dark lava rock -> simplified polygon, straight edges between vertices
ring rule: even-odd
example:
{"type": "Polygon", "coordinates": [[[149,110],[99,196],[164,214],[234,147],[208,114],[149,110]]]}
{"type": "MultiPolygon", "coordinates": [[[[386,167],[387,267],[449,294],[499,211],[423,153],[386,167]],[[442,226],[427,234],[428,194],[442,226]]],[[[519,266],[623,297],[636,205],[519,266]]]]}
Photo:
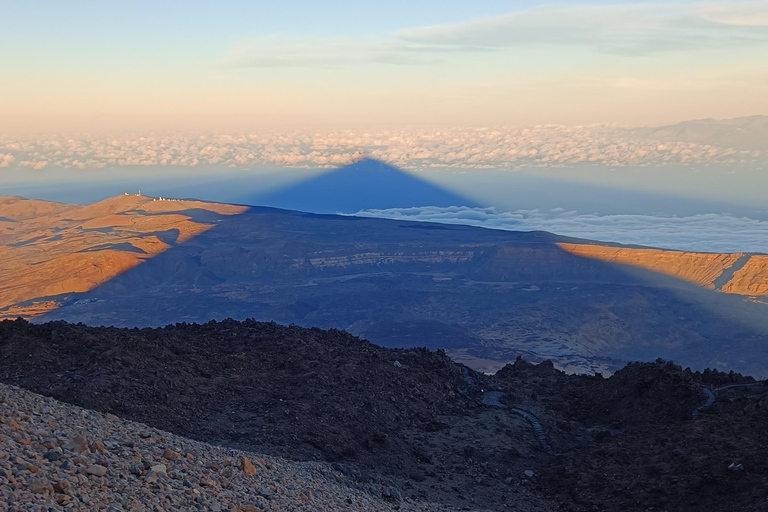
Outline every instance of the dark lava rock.
{"type": "MultiPolygon", "coordinates": [[[[535,365],[519,359],[492,376],[482,375],[454,363],[442,351],[385,349],[341,331],[287,327],[271,323],[226,321],[195,325],[179,324],[157,329],[94,328],[60,322],[36,325],[21,321],[0,322],[0,380],[74,404],[109,413],[200,440],[303,460],[329,459],[348,485],[374,486],[393,503],[414,496],[455,506],[457,498],[477,508],[506,511],[512,495],[519,510],[604,511],[765,511],[768,492],[768,386],[741,375],[714,371],[693,372],[668,362],[632,363],[610,377],[565,375],[548,362],[535,365]],[[718,397],[695,421],[692,413],[705,402],[704,387],[718,397]],[[500,393],[498,405],[482,405],[483,389],[500,393]],[[728,469],[736,460],[745,470],[728,469]],[[536,478],[520,478],[529,469],[536,478]],[[544,450],[541,434],[552,451],[544,450]]],[[[143,475],[149,466],[132,465],[132,474],[143,475]]],[[[44,456],[55,461],[52,450],[44,456]]]]}

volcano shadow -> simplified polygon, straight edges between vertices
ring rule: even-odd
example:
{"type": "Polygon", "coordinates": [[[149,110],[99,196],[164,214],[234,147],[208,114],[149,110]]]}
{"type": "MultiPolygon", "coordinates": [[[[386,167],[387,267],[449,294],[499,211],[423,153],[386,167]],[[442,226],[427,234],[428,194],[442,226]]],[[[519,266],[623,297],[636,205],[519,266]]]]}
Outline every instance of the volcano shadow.
{"type": "Polygon", "coordinates": [[[348,166],[313,177],[307,180],[267,194],[250,198],[249,203],[286,209],[318,213],[355,213],[361,210],[426,206],[448,207],[453,206],[478,206],[475,202],[375,159],[366,158],[348,166]]]}
{"type": "Polygon", "coordinates": [[[496,231],[477,227],[305,213],[255,206],[244,213],[221,218],[210,230],[175,246],[86,293],[69,295],[61,307],[34,321],[61,320],[122,327],[141,327],[229,318],[246,318],[312,327],[343,329],[384,346],[425,346],[431,349],[467,350],[475,357],[511,362],[518,354],[533,360],[551,359],[572,371],[588,372],[614,369],[631,360],[671,359],[697,369],[715,367],[762,375],[768,367],[766,307],[646,270],[573,255],[557,245],[577,240],[541,232],[496,231]]]}

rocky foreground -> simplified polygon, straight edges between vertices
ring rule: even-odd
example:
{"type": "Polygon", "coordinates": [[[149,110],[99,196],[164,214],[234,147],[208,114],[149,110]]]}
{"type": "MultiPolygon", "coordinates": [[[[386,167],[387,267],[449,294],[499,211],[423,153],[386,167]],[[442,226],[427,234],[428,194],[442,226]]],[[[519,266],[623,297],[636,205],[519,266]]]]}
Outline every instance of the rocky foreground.
{"type": "Polygon", "coordinates": [[[669,362],[632,363],[612,375],[566,375],[547,362],[535,365],[519,359],[493,375],[483,375],[451,360],[442,351],[385,349],[341,331],[304,328],[245,320],[174,325],[158,329],[99,328],[56,322],[39,325],[20,320],[0,322],[0,381],[100,413],[89,412],[9,389],[2,428],[3,469],[13,477],[12,485],[0,489],[44,503],[77,498],[79,508],[87,510],[114,495],[168,501],[160,507],[190,509],[192,498],[201,509],[276,505],[289,509],[360,509],[365,497],[370,508],[440,506],[501,511],[563,512],[732,511],[768,511],[768,383],[734,373],[692,371],[669,362]],[[51,487],[65,479],[71,483],[64,498],[51,487]],[[30,482],[43,494],[30,495],[30,482]],[[84,507],[81,494],[95,501],[84,507]]]}
{"type": "Polygon", "coordinates": [[[309,511],[362,510],[376,511],[395,510],[421,511],[452,510],[448,507],[421,503],[402,498],[398,490],[384,482],[361,484],[348,481],[343,467],[314,462],[297,462],[205,444],[107,414],[87,410],[7,385],[0,385],[0,511],[102,510],[115,511],[210,511],[305,510],[309,511]]]}

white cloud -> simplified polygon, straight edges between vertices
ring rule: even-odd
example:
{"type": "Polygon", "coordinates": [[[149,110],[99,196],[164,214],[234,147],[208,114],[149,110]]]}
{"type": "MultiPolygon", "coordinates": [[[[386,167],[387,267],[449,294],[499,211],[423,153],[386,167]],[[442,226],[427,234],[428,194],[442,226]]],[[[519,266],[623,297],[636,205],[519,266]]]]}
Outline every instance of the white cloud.
{"type": "Polygon", "coordinates": [[[683,217],[644,215],[612,215],[580,214],[575,211],[565,211],[559,208],[546,212],[535,210],[500,211],[494,208],[449,207],[418,207],[380,210],[368,210],[357,212],[356,216],[379,217],[415,221],[470,225],[496,229],[519,231],[546,231],[562,235],[601,241],[700,252],[747,252],[768,253],[768,222],[725,214],[703,214],[683,217]]]}
{"type": "Polygon", "coordinates": [[[428,26],[402,30],[394,34],[364,38],[329,36],[309,36],[285,33],[270,34],[242,41],[235,45],[221,62],[226,67],[333,67],[366,64],[427,65],[446,61],[450,55],[533,45],[560,45],[588,47],[599,52],[628,55],[639,55],[667,51],[710,48],[748,42],[768,42],[768,7],[765,2],[720,2],[702,4],[679,2],[606,5],[545,6],[448,25],[428,26]]]}
{"type": "Polygon", "coordinates": [[[413,43],[494,48],[508,48],[535,45],[585,46],[599,52],[626,55],[642,55],[660,52],[710,48],[750,42],[768,42],[768,7],[765,2],[716,2],[704,4],[685,2],[602,5],[548,6],[483,18],[458,24],[423,27],[400,31],[398,35],[402,39],[413,43]]]}
{"type": "Polygon", "coordinates": [[[741,2],[735,1],[724,3],[705,3],[698,8],[698,12],[701,17],[706,20],[717,24],[738,25],[748,27],[768,27],[768,4],[764,1],[741,2]]]}
{"type": "Polygon", "coordinates": [[[431,46],[415,43],[410,43],[389,38],[312,37],[289,34],[274,34],[239,42],[225,57],[222,63],[225,67],[332,67],[366,64],[416,65],[430,65],[444,61],[442,55],[453,50],[449,46],[431,46]]]}
{"type": "Polygon", "coordinates": [[[9,154],[0,154],[0,168],[4,168],[9,167],[9,166],[14,160],[14,159],[13,155],[9,154]]]}
{"type": "Polygon", "coordinates": [[[616,167],[700,163],[735,165],[765,163],[768,152],[755,149],[768,118],[764,116],[724,122],[706,121],[706,130],[690,130],[690,123],[655,130],[622,128],[609,125],[572,126],[542,125],[528,127],[431,129],[427,128],[356,130],[275,131],[247,134],[235,133],[190,137],[184,134],[119,138],[110,137],[13,140],[0,140],[0,146],[13,157],[20,167],[105,168],[127,166],[159,166],[192,167],[199,165],[235,166],[266,165],[327,168],[345,164],[365,154],[407,169],[451,168],[456,169],[513,169],[537,167],[563,167],[584,164],[616,167]]]}
{"type": "Polygon", "coordinates": [[[363,38],[328,36],[311,36],[277,33],[241,41],[232,48],[221,62],[226,67],[333,67],[366,64],[427,65],[444,62],[453,54],[538,45],[582,46],[603,53],[626,55],[641,55],[667,51],[706,49],[753,42],[768,43],[768,2],[727,2],[695,3],[679,2],[601,5],[544,6],[455,24],[418,27],[383,36],[363,38]]]}

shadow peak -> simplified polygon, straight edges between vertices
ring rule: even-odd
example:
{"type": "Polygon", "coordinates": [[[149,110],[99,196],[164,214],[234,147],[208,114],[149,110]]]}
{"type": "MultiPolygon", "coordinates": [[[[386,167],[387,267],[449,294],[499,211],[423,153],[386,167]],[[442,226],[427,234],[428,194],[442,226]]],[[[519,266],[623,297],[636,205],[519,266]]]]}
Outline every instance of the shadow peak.
{"type": "Polygon", "coordinates": [[[356,213],[362,210],[434,206],[439,207],[464,206],[474,207],[479,205],[469,199],[380,160],[370,157],[364,157],[356,162],[316,176],[261,197],[257,196],[251,199],[252,204],[316,213],[356,213]]]}

